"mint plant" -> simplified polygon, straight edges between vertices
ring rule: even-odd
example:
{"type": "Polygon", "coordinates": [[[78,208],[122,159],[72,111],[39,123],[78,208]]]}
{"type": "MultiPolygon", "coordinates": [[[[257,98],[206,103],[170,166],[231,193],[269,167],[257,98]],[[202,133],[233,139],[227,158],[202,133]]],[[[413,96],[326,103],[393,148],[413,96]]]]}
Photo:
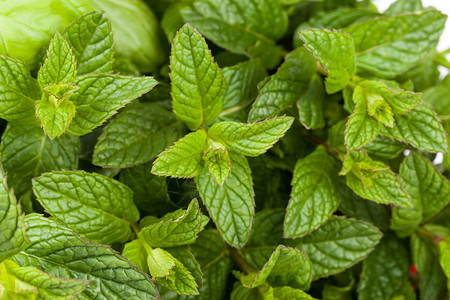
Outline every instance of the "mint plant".
{"type": "Polygon", "coordinates": [[[449,69],[448,51],[438,52],[436,48],[448,17],[433,8],[424,8],[420,0],[398,0],[381,14],[370,1],[220,0],[107,2],[102,0],[53,1],[53,13],[45,2],[32,12],[21,3],[0,4],[0,40],[0,219],[0,299],[325,299],[447,299],[450,295],[450,158],[448,151],[450,77],[441,78],[439,69],[449,69]],[[49,22],[36,24],[34,33],[23,29],[40,16],[49,22]],[[29,38],[31,47],[27,49],[22,40],[29,38]]]}

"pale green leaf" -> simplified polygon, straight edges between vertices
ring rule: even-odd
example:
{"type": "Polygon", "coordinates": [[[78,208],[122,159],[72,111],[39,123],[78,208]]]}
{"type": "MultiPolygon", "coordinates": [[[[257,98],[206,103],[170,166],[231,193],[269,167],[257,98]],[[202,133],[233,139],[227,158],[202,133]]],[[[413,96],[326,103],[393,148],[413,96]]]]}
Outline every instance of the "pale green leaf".
{"type": "Polygon", "coordinates": [[[166,249],[167,253],[168,252],[184,266],[189,272],[195,280],[198,287],[202,286],[203,277],[202,271],[200,265],[197,261],[190,248],[191,246],[186,245],[186,246],[171,247],[166,249]]]}
{"type": "Polygon", "coordinates": [[[401,166],[400,173],[400,179],[411,196],[414,205],[414,209],[406,209],[394,208],[392,215],[392,223],[391,228],[397,231],[398,234],[405,235],[411,234],[418,225],[426,222],[438,213],[450,203],[450,183],[435,167],[432,163],[418,154],[413,152],[405,159],[401,166]]]}
{"type": "Polygon", "coordinates": [[[357,86],[353,93],[353,100],[355,103],[356,107],[352,115],[350,116],[346,125],[345,138],[345,143],[349,151],[350,150],[358,149],[369,143],[376,138],[380,131],[381,125],[378,121],[370,116],[368,112],[367,105],[367,99],[365,93],[361,87],[357,86]]]}
{"type": "Polygon", "coordinates": [[[364,300],[383,300],[392,299],[401,289],[408,279],[409,271],[409,266],[408,251],[399,239],[391,233],[384,236],[373,252],[367,258],[363,263],[363,268],[360,282],[358,288],[359,299],[364,300]]]}
{"type": "Polygon", "coordinates": [[[78,79],[75,84],[81,88],[71,97],[72,102],[76,105],[77,109],[76,115],[68,129],[68,133],[75,135],[83,135],[90,132],[116,113],[118,109],[152,89],[158,82],[151,77],[131,77],[115,75],[101,74],[96,75],[87,75],[78,79]]]}
{"type": "Polygon", "coordinates": [[[201,0],[195,1],[192,5],[181,10],[181,13],[185,21],[190,23],[194,26],[211,41],[233,53],[244,54],[250,57],[260,57],[266,66],[273,69],[278,63],[281,56],[281,50],[275,45],[275,41],[281,38],[287,30],[288,24],[288,16],[278,1],[250,0],[237,1],[229,0],[201,0]]]}
{"type": "Polygon", "coordinates": [[[179,294],[194,295],[199,294],[198,290],[198,286],[195,279],[186,267],[181,262],[166,251],[159,248],[155,248],[151,252],[148,259],[150,272],[152,272],[152,265],[155,264],[155,271],[157,268],[159,272],[151,276],[155,277],[156,283],[160,284],[165,287],[179,294]],[[158,255],[155,254],[156,251],[158,255]]]}
{"type": "Polygon", "coordinates": [[[418,13],[408,13],[395,16],[381,17],[376,18],[357,24],[352,25],[342,30],[349,33],[353,38],[356,51],[357,61],[357,66],[363,70],[385,78],[392,78],[403,73],[421,61],[425,55],[435,47],[444,28],[446,16],[436,10],[426,10],[418,13]]]}
{"type": "Polygon", "coordinates": [[[83,171],[61,171],[57,172],[46,173],[37,178],[33,179],[33,190],[38,200],[48,213],[90,241],[108,244],[116,242],[125,242],[129,240],[131,234],[130,223],[139,221],[139,213],[133,202],[132,192],[128,187],[113,179],[96,173],[87,173],[83,171]]]}
{"type": "Polygon", "coordinates": [[[411,236],[410,243],[412,262],[420,275],[420,280],[418,285],[419,289],[420,299],[439,300],[445,298],[443,291],[446,289],[447,280],[439,262],[439,249],[435,241],[416,233],[411,236]]]}
{"type": "Polygon", "coordinates": [[[290,286],[294,288],[305,289],[309,288],[312,278],[312,271],[311,263],[306,255],[298,249],[279,245],[262,269],[255,276],[249,275],[241,277],[241,280],[244,286],[251,288],[257,287],[263,284],[267,281],[271,286],[290,286]]]}
{"type": "Polygon", "coordinates": [[[139,271],[124,258],[108,247],[85,241],[68,228],[53,220],[34,214],[26,216],[27,231],[31,244],[26,251],[14,256],[14,261],[22,266],[33,266],[51,275],[59,277],[85,279],[92,281],[80,296],[89,299],[95,298],[104,300],[119,299],[158,299],[157,289],[149,277],[139,271]]]}
{"type": "Polygon", "coordinates": [[[174,114],[162,108],[158,105],[149,103],[137,103],[139,104],[129,106],[122,112],[110,123],[105,127],[96,144],[93,156],[93,163],[103,167],[127,167],[149,161],[180,138],[182,137],[185,128],[181,123],[176,121],[174,114]]]}
{"type": "Polygon", "coordinates": [[[214,124],[208,131],[208,135],[214,139],[221,142],[231,151],[248,156],[258,156],[264,153],[274,145],[286,132],[292,124],[294,119],[291,117],[284,116],[253,123],[245,124],[234,122],[222,122],[214,124]]]}
{"type": "Polygon", "coordinates": [[[152,173],[158,175],[176,177],[186,178],[198,176],[202,172],[203,166],[203,160],[202,158],[207,139],[207,133],[203,130],[198,130],[198,131],[190,133],[178,141],[171,147],[162,152],[155,161],[152,169],[152,173]]]}
{"type": "Polygon", "coordinates": [[[320,30],[316,29],[308,29],[300,32],[300,37],[305,43],[305,47],[318,59],[320,63],[325,69],[327,73],[327,77],[325,83],[326,92],[329,94],[335,93],[345,88],[355,74],[356,72],[355,50],[352,38],[346,33],[334,30],[333,32],[325,29],[320,30]]]}
{"type": "Polygon", "coordinates": [[[228,177],[231,167],[231,161],[226,148],[221,144],[212,140],[209,140],[209,147],[206,151],[203,157],[211,175],[215,180],[221,187],[228,177]]]}
{"type": "Polygon", "coordinates": [[[40,69],[37,77],[39,84],[42,89],[51,84],[68,83],[74,82],[77,75],[75,57],[72,52],[69,45],[64,37],[58,32],[57,32],[51,42],[47,51],[47,57],[40,69]]]}
{"type": "Polygon", "coordinates": [[[428,104],[422,103],[404,115],[399,115],[395,116],[395,124],[394,128],[382,127],[380,133],[388,137],[410,144],[419,149],[434,152],[447,152],[447,138],[440,121],[436,114],[428,104]]]}
{"type": "Polygon", "coordinates": [[[199,193],[219,231],[227,243],[237,248],[242,248],[249,239],[254,212],[254,193],[252,183],[251,170],[245,157],[230,154],[231,162],[231,170],[227,180],[222,187],[210,176],[208,169],[205,167],[199,177],[195,179],[199,193]]]}
{"type": "Polygon", "coordinates": [[[170,75],[172,83],[172,89],[173,109],[177,118],[184,122],[191,130],[196,130],[203,124],[210,125],[217,117],[222,109],[222,96],[227,87],[226,82],[220,69],[215,63],[206,43],[202,36],[191,26],[187,23],[176,35],[172,48],[172,53],[170,61],[171,70],[170,75]]]}
{"type": "Polygon", "coordinates": [[[364,222],[342,217],[331,217],[326,223],[313,232],[308,236],[287,243],[293,245],[304,251],[311,261],[313,269],[313,280],[316,279],[338,273],[350,267],[365,258],[373,249],[378,243],[382,236],[381,232],[374,226],[364,222]]]}
{"type": "Polygon", "coordinates": [[[24,249],[27,245],[28,240],[25,231],[25,226],[23,217],[21,214],[21,209],[15,198],[13,191],[8,188],[6,177],[3,170],[3,168],[0,164],[0,262],[10,257],[24,249]]]}
{"type": "Polygon", "coordinates": [[[148,253],[147,259],[149,271],[153,279],[158,279],[156,278],[162,277],[169,276],[170,272],[175,266],[175,259],[166,251],[160,248],[154,248],[156,249],[151,249],[148,253]]]}
{"type": "Polygon", "coordinates": [[[174,209],[178,208],[175,204],[171,202],[168,192],[166,178],[152,174],[151,171],[153,165],[151,161],[144,164],[130,168],[123,168],[119,174],[119,180],[133,190],[133,194],[134,202],[141,213],[145,215],[149,214],[158,215],[162,215],[174,209]]]}
{"type": "Polygon", "coordinates": [[[325,222],[337,208],[341,200],[341,197],[335,185],[337,178],[338,167],[337,163],[333,157],[329,155],[324,147],[319,146],[313,153],[304,158],[299,160],[296,165],[293,176],[291,197],[288,205],[286,209],[286,215],[284,225],[284,237],[295,238],[303,236],[311,232],[325,222]]]}
{"type": "Polygon", "coordinates": [[[139,239],[136,239],[132,241],[125,244],[123,249],[122,254],[125,257],[133,264],[138,267],[139,270],[145,273],[148,273],[148,269],[147,260],[148,254],[143,242],[139,239]]]}
{"type": "Polygon", "coordinates": [[[261,89],[259,95],[255,101],[249,114],[249,121],[255,121],[273,117],[279,114],[288,107],[295,104],[307,91],[311,81],[316,71],[316,62],[306,49],[301,48],[293,51],[286,56],[285,61],[278,69],[276,73],[270,77],[261,89]]]}
{"type": "MultiPolygon", "coordinates": [[[[76,111],[76,107],[71,101],[67,100],[62,102],[57,106],[50,102],[48,98],[37,101],[36,107],[36,116],[40,121],[46,135],[47,135],[52,139],[56,138],[60,136],[66,131],[75,115],[76,111]]],[[[50,94],[49,97],[53,97],[50,94]]]]}
{"type": "Polygon", "coordinates": [[[19,122],[22,124],[36,124],[38,123],[34,114],[35,105],[35,101],[41,97],[41,92],[37,80],[31,77],[29,68],[19,60],[0,55],[0,117],[11,122],[19,122]]]}
{"type": "Polygon", "coordinates": [[[388,81],[383,82],[381,81],[374,81],[366,80],[358,83],[363,89],[367,95],[374,97],[375,95],[382,98],[383,100],[387,101],[394,114],[398,114],[402,115],[408,112],[413,109],[420,104],[421,100],[421,94],[412,92],[405,91],[400,88],[396,82],[388,81]]]}
{"type": "Polygon", "coordinates": [[[299,112],[299,118],[301,123],[308,129],[319,129],[325,126],[324,110],[325,102],[325,91],[323,83],[321,78],[319,75],[315,75],[312,80],[311,84],[306,92],[303,97],[297,100],[297,105],[299,112]]]}
{"type": "Polygon", "coordinates": [[[64,300],[75,299],[86,287],[89,283],[89,280],[58,278],[45,273],[38,269],[30,266],[22,267],[13,261],[7,260],[1,264],[0,285],[3,283],[6,289],[4,296],[7,299],[26,299],[49,300],[64,300]]]}
{"type": "Polygon", "coordinates": [[[31,191],[31,179],[49,171],[67,169],[65,170],[77,169],[78,165],[78,157],[80,149],[80,138],[66,135],[54,140],[50,140],[39,127],[18,126],[9,123],[5,132],[4,132],[0,146],[0,154],[5,170],[8,174],[8,184],[15,189],[16,195],[19,199],[26,193],[31,191]]]}
{"type": "Polygon", "coordinates": [[[84,15],[75,21],[63,31],[63,35],[71,47],[77,62],[77,75],[83,75],[91,73],[106,73],[112,70],[114,50],[113,38],[110,21],[105,16],[103,12],[99,11],[93,11],[84,15]]]}
{"type": "Polygon", "coordinates": [[[152,247],[168,247],[191,244],[195,242],[202,225],[202,217],[198,203],[195,198],[190,204],[187,210],[179,210],[163,217],[162,219],[157,219],[150,225],[143,228],[140,232],[139,237],[148,243],[152,247]]]}

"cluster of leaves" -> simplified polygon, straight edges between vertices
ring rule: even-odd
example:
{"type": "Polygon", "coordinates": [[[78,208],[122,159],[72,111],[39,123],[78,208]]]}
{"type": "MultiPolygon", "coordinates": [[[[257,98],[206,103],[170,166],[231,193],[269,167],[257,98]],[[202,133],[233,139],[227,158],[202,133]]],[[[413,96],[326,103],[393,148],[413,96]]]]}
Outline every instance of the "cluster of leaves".
{"type": "MultiPolygon", "coordinates": [[[[2,120],[0,184],[0,298],[5,299],[301,299],[442,299],[450,295],[450,168],[447,134],[450,130],[450,77],[440,80],[438,66],[450,67],[445,54],[435,51],[447,17],[433,8],[424,8],[419,0],[399,0],[381,15],[370,1],[233,0],[146,0],[157,16],[159,25],[172,46],[165,65],[151,76],[143,76],[130,59],[114,59],[115,49],[110,20],[100,11],[92,11],[76,19],[48,43],[45,54],[32,60],[43,62],[38,70],[17,59],[0,54],[0,116],[2,120]],[[443,154],[443,163],[432,163],[437,153],[443,154]]],[[[133,0],[130,5],[146,5],[133,0]]]]}

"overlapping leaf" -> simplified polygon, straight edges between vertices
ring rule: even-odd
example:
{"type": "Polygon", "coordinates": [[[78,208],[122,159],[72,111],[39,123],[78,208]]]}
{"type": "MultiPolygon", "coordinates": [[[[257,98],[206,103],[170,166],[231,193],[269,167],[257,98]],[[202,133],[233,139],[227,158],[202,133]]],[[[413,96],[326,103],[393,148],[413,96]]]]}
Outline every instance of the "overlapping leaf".
{"type": "Polygon", "coordinates": [[[93,173],[79,171],[48,172],[33,180],[33,189],[37,198],[46,211],[84,237],[91,241],[109,244],[116,242],[125,242],[129,240],[131,234],[130,223],[139,221],[139,213],[133,202],[132,191],[126,186],[108,177],[93,173]]]}
{"type": "Polygon", "coordinates": [[[338,167],[334,158],[327,154],[325,148],[319,146],[314,152],[305,158],[298,161],[295,168],[293,177],[291,197],[288,205],[286,209],[286,214],[284,226],[284,236],[291,238],[299,237],[311,232],[327,220],[339,205],[341,198],[335,185],[335,181],[337,181],[337,171],[338,167]]]}
{"type": "Polygon", "coordinates": [[[192,130],[196,130],[203,124],[210,125],[217,117],[222,109],[222,95],[227,87],[226,82],[220,69],[215,63],[206,43],[202,36],[190,25],[185,25],[177,34],[173,43],[171,59],[171,74],[173,106],[176,117],[182,121],[192,130]]]}

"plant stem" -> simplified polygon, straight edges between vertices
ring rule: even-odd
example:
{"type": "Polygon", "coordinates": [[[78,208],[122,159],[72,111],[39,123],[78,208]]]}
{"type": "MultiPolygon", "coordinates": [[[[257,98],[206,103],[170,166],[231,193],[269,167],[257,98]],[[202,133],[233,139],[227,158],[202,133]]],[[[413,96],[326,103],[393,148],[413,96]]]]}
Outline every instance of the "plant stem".
{"type": "Polygon", "coordinates": [[[136,235],[137,236],[139,235],[140,229],[138,224],[136,223],[131,223],[131,227],[133,231],[136,235]]]}
{"type": "Polygon", "coordinates": [[[252,272],[256,272],[253,268],[249,266],[242,256],[241,252],[237,249],[227,245],[228,249],[229,252],[232,258],[236,263],[241,270],[246,274],[248,274],[252,272]]]}

